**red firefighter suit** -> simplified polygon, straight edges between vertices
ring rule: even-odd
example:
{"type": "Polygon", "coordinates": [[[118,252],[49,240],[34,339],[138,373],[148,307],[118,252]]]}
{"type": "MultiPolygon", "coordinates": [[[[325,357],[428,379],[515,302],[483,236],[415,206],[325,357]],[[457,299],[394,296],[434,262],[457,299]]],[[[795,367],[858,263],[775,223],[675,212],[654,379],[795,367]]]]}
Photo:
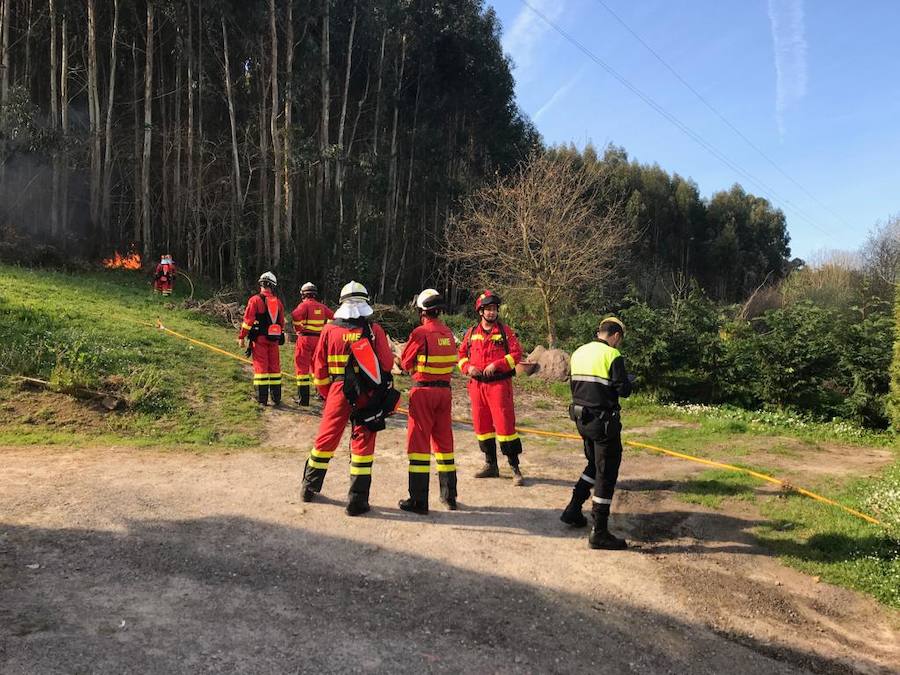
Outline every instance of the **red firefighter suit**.
{"type": "Polygon", "coordinates": [[[171,295],[173,290],[176,272],[176,267],[171,258],[164,257],[155,269],[153,285],[155,291],[160,293],[165,296],[171,295]]]}
{"type": "Polygon", "coordinates": [[[441,497],[446,502],[457,498],[457,478],[454,457],[454,445],[452,428],[450,379],[457,357],[456,342],[450,329],[438,319],[425,316],[422,324],[411,332],[400,359],[400,368],[411,373],[414,382],[409,394],[409,407],[407,437],[407,450],[409,462],[409,492],[412,500],[427,503],[429,490],[430,460],[433,453],[437,466],[441,497]]]}
{"type": "Polygon", "coordinates": [[[259,404],[266,405],[271,390],[273,403],[280,404],[282,380],[279,347],[284,341],[283,329],[285,322],[283,305],[270,288],[263,288],[258,294],[251,297],[248,301],[238,339],[249,338],[254,372],[253,382],[257,390],[259,404]]]}
{"type": "Polygon", "coordinates": [[[473,366],[483,371],[488,364],[495,364],[496,371],[491,377],[480,375],[469,380],[468,387],[474,429],[481,449],[488,464],[497,464],[497,440],[503,454],[507,456],[511,466],[518,467],[518,456],[522,451],[521,441],[516,429],[512,381],[516,364],[522,359],[522,350],[513,329],[497,321],[486,331],[480,322],[468,330],[458,349],[459,369],[466,375],[473,366]]]}
{"type": "MultiPolygon", "coordinates": [[[[349,358],[351,344],[362,337],[362,319],[338,319],[323,328],[313,359],[313,382],[325,400],[318,432],[304,471],[303,489],[317,493],[321,491],[328,466],[341,439],[352,410],[343,390],[345,367],[349,358]]],[[[361,425],[353,425],[351,432],[350,485],[350,499],[367,503],[370,489],[376,433],[361,425]]],[[[374,350],[382,373],[389,373],[393,364],[392,353],[385,333],[377,323],[370,323],[374,350]]],[[[369,398],[364,391],[356,403],[361,408],[369,398]]]]}
{"type": "Polygon", "coordinates": [[[297,334],[294,359],[295,363],[296,382],[301,405],[309,405],[313,356],[321,333],[327,321],[333,319],[333,311],[313,298],[304,298],[293,311],[291,315],[297,334]]]}

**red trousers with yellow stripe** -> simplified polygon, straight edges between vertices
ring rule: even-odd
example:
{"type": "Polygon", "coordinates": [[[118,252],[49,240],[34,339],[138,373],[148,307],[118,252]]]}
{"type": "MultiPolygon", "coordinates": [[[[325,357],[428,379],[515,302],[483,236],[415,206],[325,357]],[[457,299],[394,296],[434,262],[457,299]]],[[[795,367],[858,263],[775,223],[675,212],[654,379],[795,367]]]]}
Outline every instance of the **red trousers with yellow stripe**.
{"type": "MultiPolygon", "coordinates": [[[[303,488],[317,492],[321,491],[329,463],[333,457],[342,437],[351,413],[351,407],[343,392],[343,380],[338,380],[330,385],[317,435],[304,471],[303,488]]],[[[365,427],[354,425],[351,430],[350,487],[350,496],[361,495],[367,499],[370,489],[376,434],[365,427]]],[[[364,393],[358,400],[358,406],[363,408],[368,398],[364,393]]]]}
{"type": "Polygon", "coordinates": [[[521,441],[516,430],[516,425],[512,383],[511,378],[492,382],[480,382],[471,378],[468,385],[473,425],[480,447],[488,463],[497,463],[497,441],[501,451],[506,456],[512,466],[518,466],[518,456],[522,451],[521,441]]]}
{"type": "Polygon", "coordinates": [[[319,335],[298,335],[295,350],[294,360],[295,364],[296,383],[298,388],[298,395],[308,403],[309,395],[312,383],[312,361],[315,350],[319,340],[319,335]]]}
{"type": "Polygon", "coordinates": [[[449,387],[423,387],[414,385],[409,394],[409,408],[407,432],[407,450],[409,462],[409,493],[413,500],[428,503],[431,455],[434,455],[437,467],[441,496],[444,500],[457,498],[457,478],[455,462],[451,412],[451,391],[449,387]]]}
{"type": "Polygon", "coordinates": [[[258,401],[263,404],[267,403],[269,394],[271,391],[273,402],[277,403],[281,401],[281,394],[282,376],[280,366],[280,358],[279,343],[262,336],[252,342],[252,359],[254,375],[253,382],[257,390],[258,401]]]}

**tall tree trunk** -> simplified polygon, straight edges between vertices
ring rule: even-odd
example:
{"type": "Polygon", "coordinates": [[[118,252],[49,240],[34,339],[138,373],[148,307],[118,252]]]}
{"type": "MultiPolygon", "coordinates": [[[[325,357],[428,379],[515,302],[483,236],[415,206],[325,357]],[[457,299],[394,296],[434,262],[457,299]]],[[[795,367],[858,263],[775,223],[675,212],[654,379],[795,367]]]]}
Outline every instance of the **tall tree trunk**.
{"type": "Polygon", "coordinates": [[[101,159],[100,108],[100,99],[97,54],[96,45],[96,23],[95,0],[87,0],[87,26],[88,30],[87,69],[87,81],[90,129],[90,206],[89,210],[92,228],[96,228],[100,221],[101,159]]]}
{"type": "Polygon", "coordinates": [[[197,266],[202,266],[202,206],[204,170],[204,158],[205,142],[203,122],[203,63],[203,0],[198,0],[197,7],[197,59],[196,63],[197,91],[197,152],[194,212],[195,232],[194,240],[195,246],[194,260],[197,266]]]}
{"type": "Polygon", "coordinates": [[[193,16],[190,0],[187,3],[188,27],[187,52],[187,80],[186,85],[188,93],[188,103],[186,149],[187,153],[186,166],[185,194],[183,196],[185,208],[182,214],[182,221],[193,222],[196,215],[193,211],[194,159],[194,125],[195,109],[193,29],[193,16]]]}
{"type": "Polygon", "coordinates": [[[344,216],[343,197],[343,162],[345,154],[344,141],[344,134],[349,93],[354,37],[357,19],[357,2],[354,2],[347,49],[345,73],[341,112],[338,130],[338,154],[336,159],[335,178],[338,200],[339,218],[338,216],[339,229],[337,239],[340,243],[343,233],[344,216]]]}
{"type": "Polygon", "coordinates": [[[330,179],[328,151],[330,143],[329,133],[330,123],[330,6],[331,0],[323,0],[322,35],[320,71],[321,105],[319,146],[320,175],[317,193],[317,204],[316,233],[317,237],[321,237],[323,226],[325,201],[330,185],[330,179]]]}
{"type": "Polygon", "coordinates": [[[373,155],[378,156],[378,139],[379,133],[383,82],[383,66],[385,51],[385,46],[388,30],[386,26],[382,34],[379,59],[378,70],[376,94],[376,105],[374,117],[372,137],[372,149],[373,155]]]}
{"type": "Polygon", "coordinates": [[[176,247],[182,243],[183,213],[182,180],[182,150],[183,140],[182,117],[183,57],[184,47],[180,23],[177,29],[177,46],[176,67],[174,127],[175,131],[175,155],[173,171],[173,192],[175,231],[176,247]]]}
{"type": "Polygon", "coordinates": [[[141,238],[141,220],[142,216],[141,195],[141,161],[142,143],[140,81],[140,70],[135,36],[132,41],[132,60],[133,66],[132,81],[133,121],[134,130],[132,163],[133,219],[132,241],[135,245],[141,238]]]}
{"type": "Polygon", "coordinates": [[[280,266],[282,236],[281,229],[283,173],[282,168],[282,147],[278,126],[278,114],[280,109],[278,75],[278,42],[275,6],[275,0],[269,0],[269,8],[271,51],[271,61],[270,65],[271,89],[270,129],[274,162],[273,167],[273,182],[274,188],[272,218],[272,231],[273,267],[280,266]]]}
{"type": "Polygon", "coordinates": [[[267,92],[261,86],[263,94],[260,98],[259,121],[261,167],[260,172],[260,194],[262,198],[261,238],[262,242],[262,260],[258,263],[257,268],[269,267],[272,257],[269,218],[269,202],[270,198],[268,181],[269,173],[269,154],[267,128],[265,123],[266,117],[266,105],[265,96],[267,92]]]}
{"type": "Polygon", "coordinates": [[[385,212],[385,220],[381,275],[379,297],[383,299],[384,294],[391,238],[396,218],[398,186],[398,148],[397,137],[399,118],[399,109],[405,63],[406,49],[406,34],[401,37],[401,54],[398,77],[394,93],[394,108],[389,166],[388,189],[387,202],[385,212]]]}
{"type": "Polygon", "coordinates": [[[28,0],[27,9],[26,31],[25,40],[25,76],[24,78],[26,90],[30,98],[32,94],[31,49],[31,43],[32,39],[34,22],[33,17],[33,0],[28,0]]]}
{"type": "MultiPolygon", "coordinates": [[[[9,72],[10,68],[9,45],[9,33],[11,18],[11,12],[12,0],[3,0],[3,5],[0,9],[0,20],[2,20],[2,27],[0,27],[0,110],[4,110],[9,101],[8,90],[9,92],[9,72]]],[[[5,112],[1,113],[5,116],[5,112]]]]}
{"type": "Polygon", "coordinates": [[[399,289],[403,271],[405,267],[409,236],[408,229],[411,192],[415,163],[415,146],[421,87],[421,72],[420,70],[417,79],[416,94],[412,128],[410,136],[410,147],[408,177],[402,219],[402,232],[401,237],[402,249],[398,271],[394,281],[393,294],[395,299],[398,295],[399,289]]]}
{"type": "Polygon", "coordinates": [[[143,251],[143,257],[148,260],[152,254],[153,241],[152,236],[150,198],[150,169],[152,134],[152,100],[154,28],[154,6],[152,1],[148,1],[147,6],[146,52],[144,78],[144,127],[141,180],[142,222],[141,230],[143,251]]]}
{"type": "Polygon", "coordinates": [[[240,268],[240,254],[238,248],[238,230],[242,208],[241,189],[242,184],[239,151],[236,127],[236,116],[231,78],[227,33],[224,17],[221,17],[221,24],[224,59],[224,75],[229,115],[233,166],[233,193],[231,209],[231,247],[233,272],[235,281],[240,282],[242,275],[240,268]]]}
{"type": "Polygon", "coordinates": [[[67,28],[67,19],[64,14],[61,23],[61,53],[60,76],[60,114],[62,130],[63,148],[61,153],[60,192],[60,230],[63,234],[68,231],[68,220],[69,206],[68,202],[69,184],[68,140],[69,122],[69,89],[68,85],[69,77],[69,52],[67,28]]]}
{"type": "Polygon", "coordinates": [[[119,0],[114,0],[114,11],[110,52],[108,92],[105,126],[105,146],[103,168],[103,179],[101,217],[103,235],[108,237],[110,225],[110,209],[112,166],[112,151],[113,143],[112,126],[116,79],[118,27],[119,11],[119,0]]]}
{"type": "MultiPolygon", "coordinates": [[[[58,36],[56,6],[56,0],[49,0],[50,34],[50,105],[51,113],[50,125],[52,130],[57,130],[59,126],[58,58],[57,54],[58,44],[58,36]]],[[[53,153],[53,159],[50,217],[51,236],[56,237],[60,234],[59,215],[61,162],[59,150],[55,149],[53,153]]]]}
{"type": "Polygon", "coordinates": [[[284,107],[283,138],[283,160],[284,220],[284,240],[289,252],[294,251],[294,236],[293,232],[294,206],[292,141],[293,129],[293,85],[294,36],[293,15],[293,0],[288,0],[286,10],[286,34],[285,38],[286,48],[285,90],[284,107]]]}

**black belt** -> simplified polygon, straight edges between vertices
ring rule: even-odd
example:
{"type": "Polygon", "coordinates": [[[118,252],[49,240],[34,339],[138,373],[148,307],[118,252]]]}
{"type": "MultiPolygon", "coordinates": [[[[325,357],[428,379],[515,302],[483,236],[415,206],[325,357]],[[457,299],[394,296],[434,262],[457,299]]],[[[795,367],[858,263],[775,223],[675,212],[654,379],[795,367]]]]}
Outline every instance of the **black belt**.
{"type": "Polygon", "coordinates": [[[321,333],[315,332],[302,332],[298,334],[305,337],[308,336],[319,337],[321,333]]]}
{"type": "Polygon", "coordinates": [[[412,387],[415,388],[421,387],[430,388],[451,388],[450,382],[441,380],[437,381],[414,381],[412,387]]]}
{"type": "Polygon", "coordinates": [[[478,382],[487,383],[499,381],[514,377],[516,372],[513,370],[488,376],[480,375],[471,377],[478,382]]]}

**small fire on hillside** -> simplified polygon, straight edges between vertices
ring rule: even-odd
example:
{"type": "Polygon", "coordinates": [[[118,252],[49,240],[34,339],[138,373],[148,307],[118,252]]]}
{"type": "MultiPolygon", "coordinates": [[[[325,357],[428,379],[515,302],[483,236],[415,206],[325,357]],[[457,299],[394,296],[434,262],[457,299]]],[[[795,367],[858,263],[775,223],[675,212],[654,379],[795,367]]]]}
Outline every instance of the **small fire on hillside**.
{"type": "Polygon", "coordinates": [[[132,252],[124,256],[116,250],[113,257],[104,259],[102,261],[103,266],[109,269],[117,269],[140,270],[142,261],[140,254],[136,252],[132,252]]]}

